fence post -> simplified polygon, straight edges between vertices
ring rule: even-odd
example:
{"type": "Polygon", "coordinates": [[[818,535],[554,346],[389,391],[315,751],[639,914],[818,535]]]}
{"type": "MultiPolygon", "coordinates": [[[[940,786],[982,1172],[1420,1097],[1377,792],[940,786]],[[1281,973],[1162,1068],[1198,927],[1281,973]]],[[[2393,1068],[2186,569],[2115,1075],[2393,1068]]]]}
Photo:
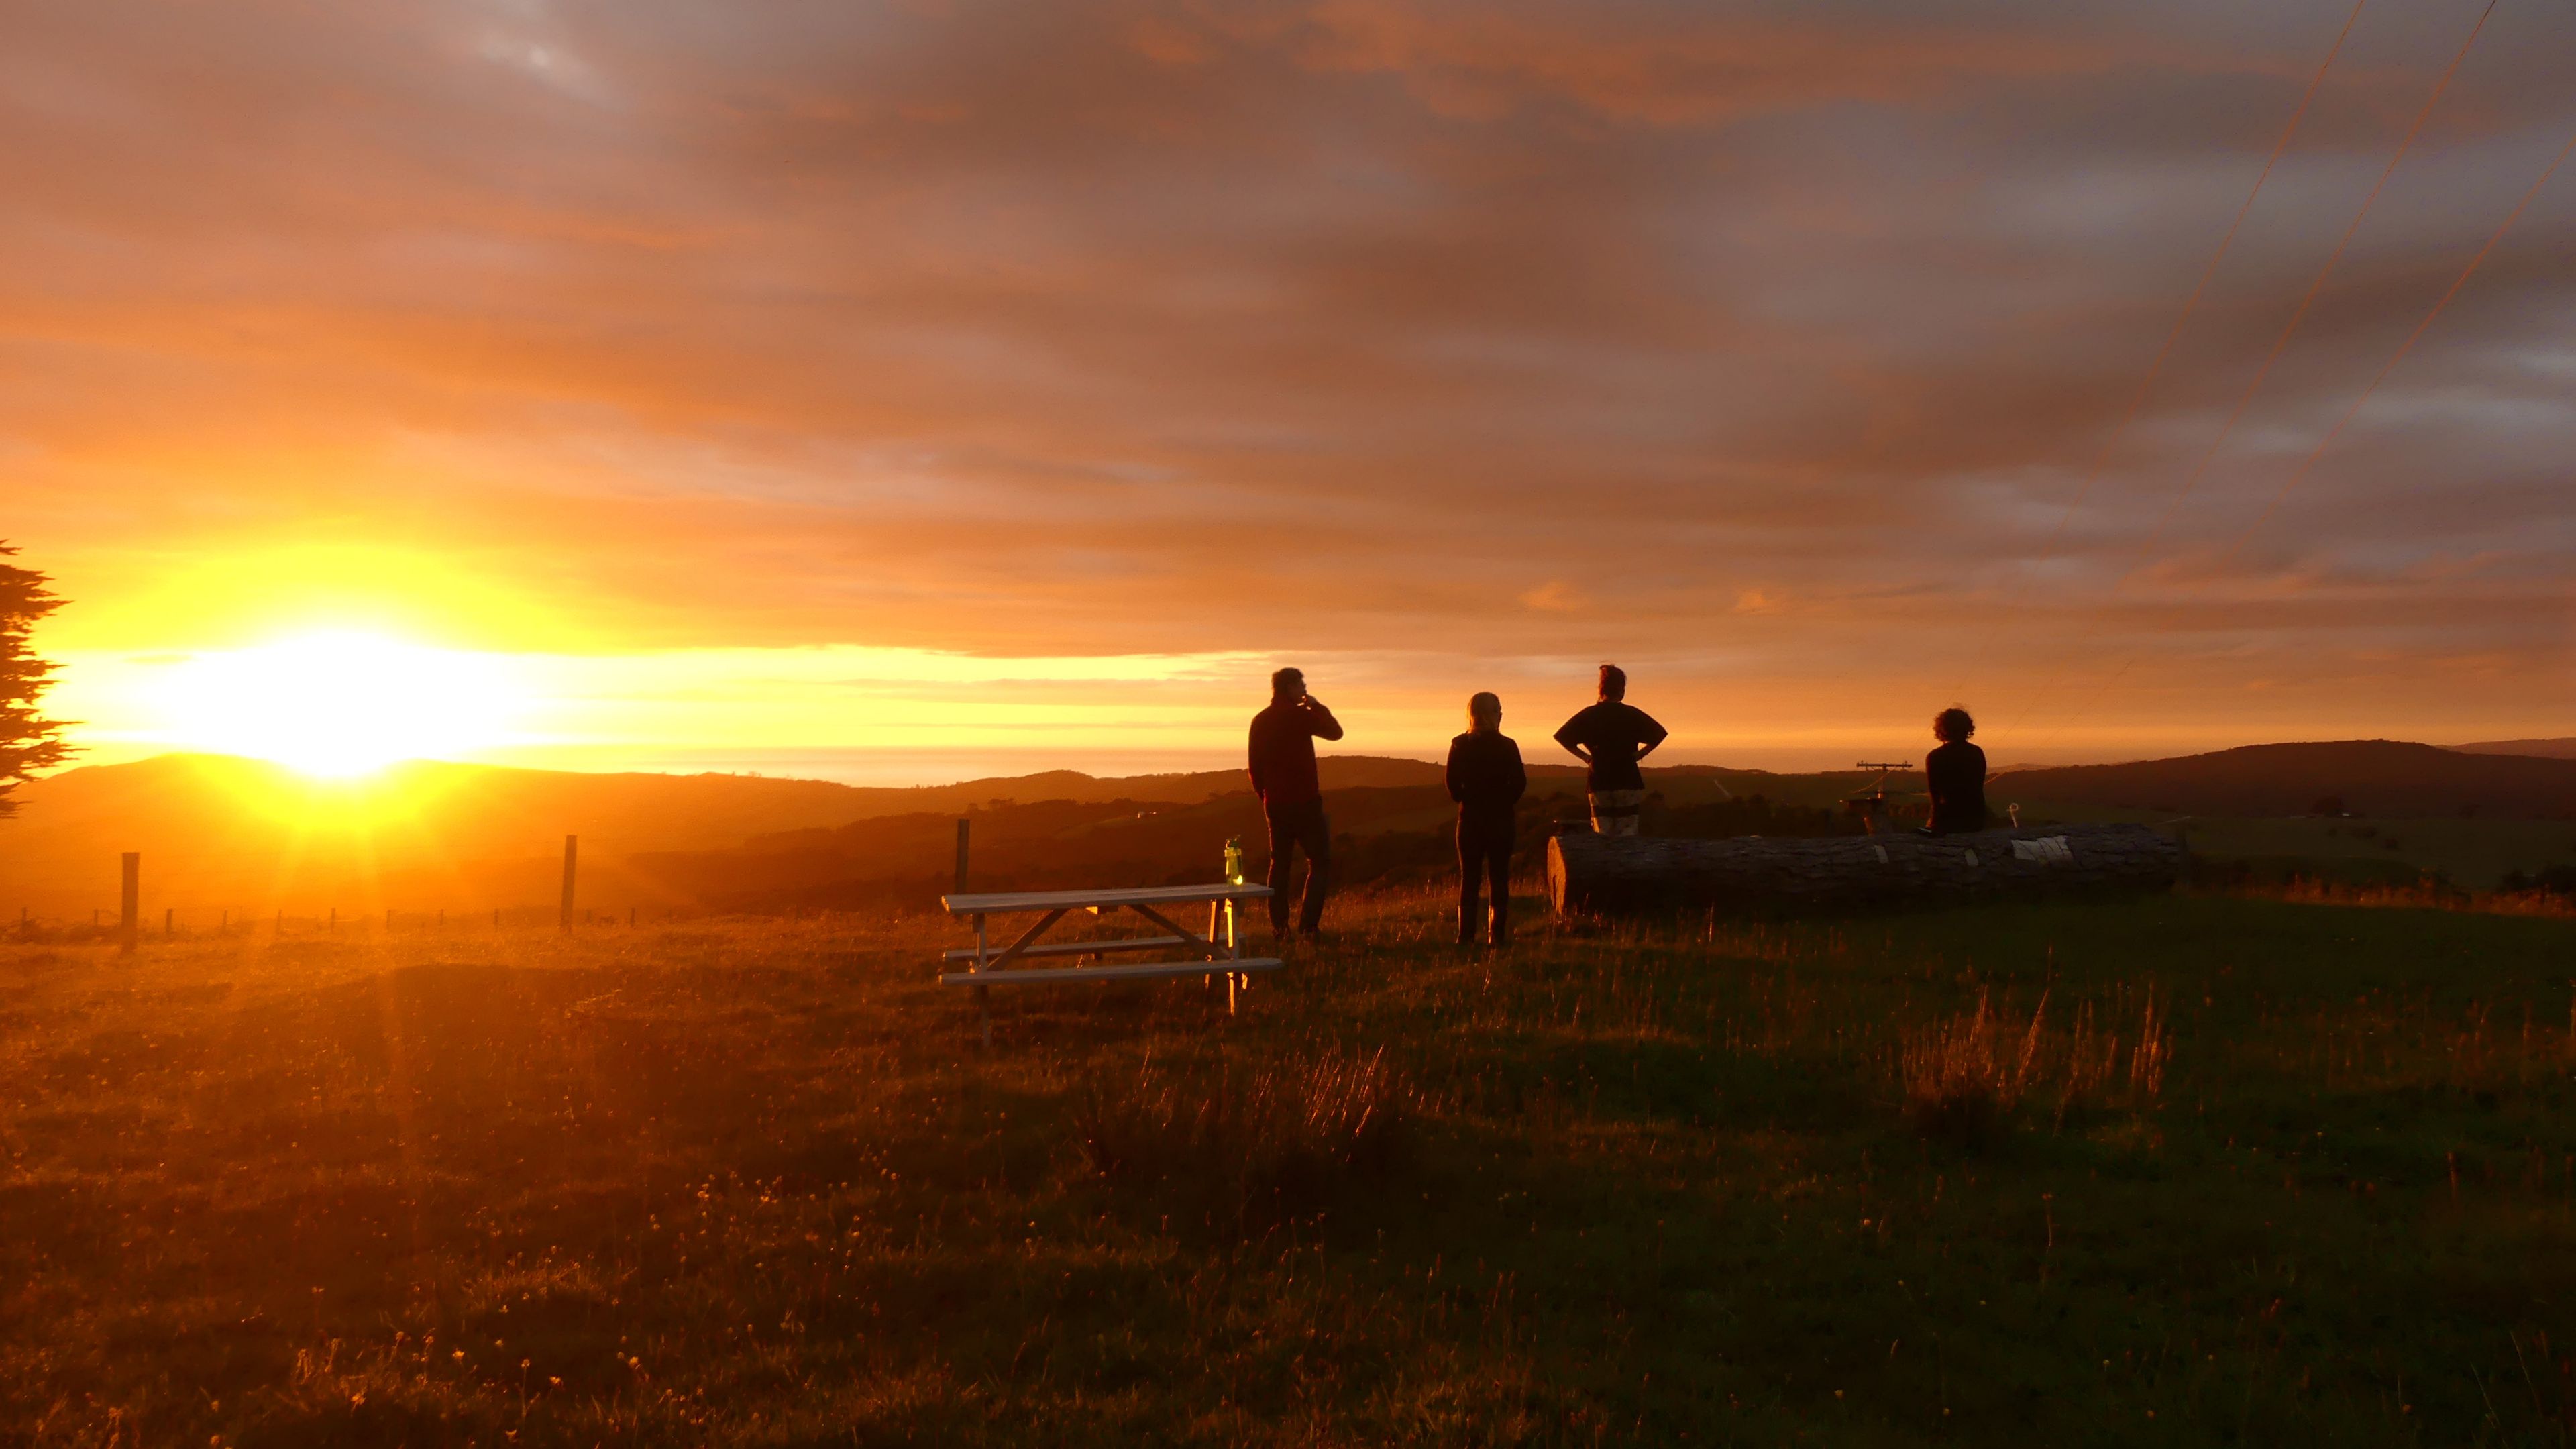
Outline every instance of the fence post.
{"type": "Polygon", "coordinates": [[[577,835],[567,834],[564,845],[560,916],[560,929],[568,933],[573,927],[577,857],[577,835]]]}
{"type": "Polygon", "coordinates": [[[173,936],[175,932],[175,907],[165,909],[165,937],[173,936]]]}
{"type": "Polygon", "coordinates": [[[139,911],[139,852],[124,852],[122,856],[122,895],[120,951],[128,955],[136,949],[139,911]]]}

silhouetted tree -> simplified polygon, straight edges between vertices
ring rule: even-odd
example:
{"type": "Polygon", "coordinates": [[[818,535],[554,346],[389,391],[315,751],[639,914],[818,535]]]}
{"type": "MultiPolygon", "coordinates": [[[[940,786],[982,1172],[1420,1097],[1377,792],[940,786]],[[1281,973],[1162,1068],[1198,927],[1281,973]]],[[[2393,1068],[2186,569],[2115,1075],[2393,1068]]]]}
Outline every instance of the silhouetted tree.
{"type": "MultiPolygon", "coordinates": [[[[7,797],[17,784],[62,761],[71,751],[61,738],[63,722],[44,718],[37,711],[38,698],[51,683],[56,666],[33,653],[29,641],[33,625],[64,603],[46,589],[47,575],[0,561],[0,819],[15,813],[16,803],[7,797]]],[[[0,542],[0,557],[15,556],[17,549],[0,542]]]]}

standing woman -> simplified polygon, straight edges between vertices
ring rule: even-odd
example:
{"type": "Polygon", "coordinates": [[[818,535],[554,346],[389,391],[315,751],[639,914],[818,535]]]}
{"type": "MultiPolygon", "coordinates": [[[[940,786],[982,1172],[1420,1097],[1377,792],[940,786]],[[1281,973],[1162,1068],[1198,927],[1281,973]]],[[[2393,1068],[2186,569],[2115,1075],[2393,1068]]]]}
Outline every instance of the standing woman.
{"type": "Polygon", "coordinates": [[[1932,727],[1941,744],[1926,755],[1925,770],[1931,802],[1930,818],[1922,833],[1937,835],[1984,830],[1987,826],[1985,791],[1987,764],[1983,750],[1969,740],[1976,727],[1972,717],[1964,708],[1955,705],[1937,714],[1932,727]]]}
{"type": "Polygon", "coordinates": [[[1447,789],[1458,806],[1456,838],[1460,869],[1459,944],[1475,945],[1480,937],[1479,887],[1489,881],[1491,894],[1490,945],[1497,948],[1508,945],[1509,879],[1516,832],[1515,811],[1528,783],[1517,743],[1499,732],[1502,709],[1497,695],[1480,691],[1468,703],[1470,731],[1453,738],[1446,766],[1447,789]]]}

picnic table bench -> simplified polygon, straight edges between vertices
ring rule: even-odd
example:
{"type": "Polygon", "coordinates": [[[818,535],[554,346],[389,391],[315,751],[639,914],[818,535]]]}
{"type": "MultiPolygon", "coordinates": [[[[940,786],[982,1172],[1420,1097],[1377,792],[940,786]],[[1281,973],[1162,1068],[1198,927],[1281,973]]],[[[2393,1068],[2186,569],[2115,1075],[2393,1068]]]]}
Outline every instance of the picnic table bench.
{"type": "Polygon", "coordinates": [[[991,986],[1223,974],[1227,980],[1229,1013],[1234,1009],[1237,991],[1251,972],[1277,969],[1281,959],[1243,956],[1237,928],[1238,903],[1271,897],[1268,886],[1222,881],[1206,885],[948,894],[941,899],[950,915],[971,919],[976,945],[943,952],[943,963],[963,963],[966,969],[941,972],[941,984],[974,986],[980,1000],[991,986]],[[1122,909],[1134,912],[1165,933],[1151,936],[1069,941],[1042,941],[1042,936],[1077,910],[1098,918],[1122,909]],[[1031,967],[1018,964],[1033,958],[1102,957],[1110,954],[1165,949],[1182,950],[1182,957],[1153,961],[1059,967],[1031,967]],[[988,934],[989,917],[1037,912],[1039,917],[1006,946],[996,946],[988,934]],[[1165,911],[1202,903],[1210,908],[1204,936],[1177,924],[1165,911]]]}

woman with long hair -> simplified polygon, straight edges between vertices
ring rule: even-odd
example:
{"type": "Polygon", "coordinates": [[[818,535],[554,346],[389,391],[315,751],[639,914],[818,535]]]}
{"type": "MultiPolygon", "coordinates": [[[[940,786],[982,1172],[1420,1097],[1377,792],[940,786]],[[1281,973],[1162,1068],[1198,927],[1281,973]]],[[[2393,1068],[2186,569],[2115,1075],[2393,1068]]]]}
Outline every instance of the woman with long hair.
{"type": "Polygon", "coordinates": [[[1456,838],[1460,869],[1459,944],[1470,947],[1480,942],[1479,885],[1490,884],[1491,907],[1490,930],[1480,938],[1494,948],[1508,944],[1509,879],[1516,836],[1516,808],[1527,787],[1526,771],[1516,742],[1500,733],[1501,704],[1495,693],[1477,692],[1468,703],[1469,731],[1453,738],[1446,767],[1447,789],[1458,807],[1456,838]]]}

